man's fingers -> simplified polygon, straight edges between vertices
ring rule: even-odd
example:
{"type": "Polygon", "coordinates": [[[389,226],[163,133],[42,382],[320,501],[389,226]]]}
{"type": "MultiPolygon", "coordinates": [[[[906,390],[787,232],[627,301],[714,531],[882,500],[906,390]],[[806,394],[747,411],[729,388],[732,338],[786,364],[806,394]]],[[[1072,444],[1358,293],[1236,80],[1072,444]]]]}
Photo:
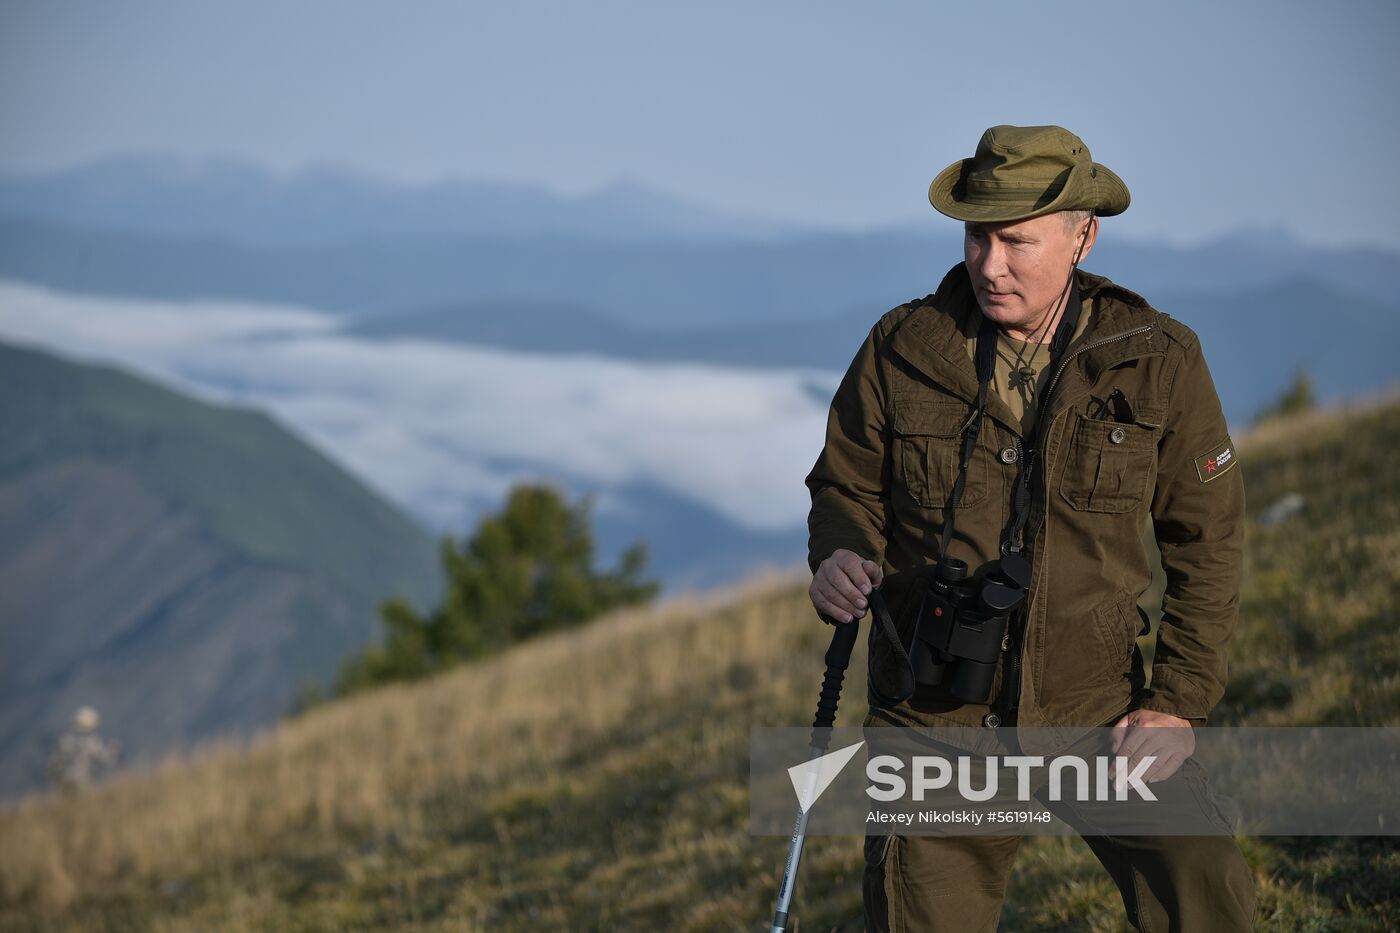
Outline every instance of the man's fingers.
{"type": "Polygon", "coordinates": [[[1161,762],[1162,753],[1152,749],[1143,749],[1131,754],[1122,754],[1114,758],[1110,770],[1115,787],[1126,781],[1128,775],[1133,773],[1142,761],[1148,758],[1154,759],[1146,771],[1139,773],[1138,780],[1146,780],[1147,775],[1161,762]]]}
{"type": "Polygon", "coordinates": [[[1163,729],[1142,729],[1139,733],[1145,733],[1131,750],[1123,756],[1129,759],[1128,772],[1139,762],[1149,757],[1155,759],[1144,775],[1147,780],[1158,781],[1170,776],[1190,755],[1191,751],[1179,737],[1169,734],[1171,730],[1163,729]]]}
{"type": "Polygon", "coordinates": [[[815,592],[815,600],[819,609],[841,622],[850,621],[859,616],[859,609],[825,578],[818,578],[814,582],[815,592]]]}
{"type": "Polygon", "coordinates": [[[861,583],[869,590],[860,556],[848,550],[838,550],[818,567],[809,592],[816,609],[839,622],[850,622],[862,616],[867,604],[861,583]]]}
{"type": "Polygon", "coordinates": [[[1177,755],[1183,760],[1193,754],[1195,746],[1194,733],[1189,728],[1159,727],[1137,725],[1130,726],[1115,752],[1118,755],[1132,758],[1137,761],[1150,754],[1162,757],[1172,754],[1177,755]]]}
{"type": "Polygon", "coordinates": [[[855,590],[858,595],[862,597],[874,587],[865,570],[866,562],[852,555],[849,559],[836,564],[840,572],[855,590]]]}
{"type": "Polygon", "coordinates": [[[818,612],[837,622],[844,622],[849,621],[849,613],[833,604],[828,597],[822,585],[820,578],[814,578],[809,589],[809,595],[814,606],[818,612]]]}
{"type": "Polygon", "coordinates": [[[826,596],[820,593],[813,593],[813,602],[818,611],[838,622],[847,622],[851,621],[850,611],[835,604],[826,596]]]}
{"type": "Polygon", "coordinates": [[[862,566],[867,576],[875,587],[881,585],[883,581],[883,573],[881,567],[873,561],[866,560],[862,562],[862,566]]]}
{"type": "Polygon", "coordinates": [[[821,613],[837,623],[849,623],[853,621],[853,617],[849,612],[837,608],[823,601],[817,604],[817,608],[821,613]]]}
{"type": "Polygon", "coordinates": [[[1139,728],[1134,729],[1130,728],[1116,750],[1115,754],[1120,757],[1136,760],[1141,758],[1144,746],[1148,743],[1149,737],[1147,729],[1139,728]]]}
{"type": "Polygon", "coordinates": [[[1143,774],[1143,779],[1148,783],[1154,783],[1165,779],[1175,772],[1182,760],[1178,753],[1168,750],[1162,750],[1157,753],[1155,761],[1143,774]]]}
{"type": "MultiPolygon", "coordinates": [[[[839,565],[826,577],[826,581],[831,588],[842,595],[850,605],[858,609],[864,609],[866,600],[858,580],[854,579],[844,566],[839,565]]],[[[857,564],[857,572],[863,581],[863,572],[859,572],[857,564]]]]}
{"type": "Polygon", "coordinates": [[[1148,770],[1144,776],[1145,780],[1149,783],[1159,782],[1170,777],[1178,770],[1185,759],[1179,752],[1169,752],[1162,755],[1148,770]]]}
{"type": "Polygon", "coordinates": [[[1113,726],[1112,747],[1114,754],[1118,752],[1126,736],[1129,725],[1129,720],[1126,716],[1121,719],[1113,726]]]}

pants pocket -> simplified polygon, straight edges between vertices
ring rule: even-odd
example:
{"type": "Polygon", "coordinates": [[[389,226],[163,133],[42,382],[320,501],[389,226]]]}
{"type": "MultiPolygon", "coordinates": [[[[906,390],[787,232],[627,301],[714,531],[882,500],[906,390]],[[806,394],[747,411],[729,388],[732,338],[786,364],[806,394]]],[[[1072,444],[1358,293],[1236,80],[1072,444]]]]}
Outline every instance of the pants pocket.
{"type": "Polygon", "coordinates": [[[876,933],[889,933],[898,927],[891,917],[891,901],[889,891],[890,877],[887,869],[890,851],[895,839],[894,835],[866,835],[864,845],[865,865],[862,881],[863,909],[867,930],[876,933]]]}
{"type": "Polygon", "coordinates": [[[872,835],[865,836],[864,851],[866,864],[871,867],[882,868],[886,860],[890,846],[894,838],[893,834],[872,835]]]}
{"type": "Polygon", "coordinates": [[[1192,791],[1203,814],[1224,833],[1234,836],[1237,831],[1241,818],[1238,806],[1231,798],[1221,796],[1215,792],[1203,768],[1193,759],[1188,759],[1181,768],[1184,779],[1192,791]]]}

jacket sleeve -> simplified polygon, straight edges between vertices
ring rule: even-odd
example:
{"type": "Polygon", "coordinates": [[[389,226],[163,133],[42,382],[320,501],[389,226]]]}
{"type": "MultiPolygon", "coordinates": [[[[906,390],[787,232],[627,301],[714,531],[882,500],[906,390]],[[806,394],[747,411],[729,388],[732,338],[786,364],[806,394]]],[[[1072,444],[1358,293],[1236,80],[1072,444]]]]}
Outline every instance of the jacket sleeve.
{"type": "Polygon", "coordinates": [[[1171,381],[1168,411],[1159,450],[1159,468],[1152,509],[1154,526],[1166,579],[1162,620],[1153,665],[1151,687],[1141,708],[1160,711],[1202,724],[1224,693],[1227,676],[1227,649],[1237,623],[1245,537],[1243,477],[1213,381],[1194,333],[1184,345],[1184,354],[1171,381]]]}
{"type": "Polygon", "coordinates": [[[809,565],[814,574],[820,563],[838,549],[847,549],[878,563],[883,559],[886,543],[885,530],[890,478],[886,391],[879,365],[879,351],[883,341],[880,323],[875,324],[847,370],[835,394],[829,411],[824,447],[806,480],[812,503],[808,518],[809,536],[809,565]]]}

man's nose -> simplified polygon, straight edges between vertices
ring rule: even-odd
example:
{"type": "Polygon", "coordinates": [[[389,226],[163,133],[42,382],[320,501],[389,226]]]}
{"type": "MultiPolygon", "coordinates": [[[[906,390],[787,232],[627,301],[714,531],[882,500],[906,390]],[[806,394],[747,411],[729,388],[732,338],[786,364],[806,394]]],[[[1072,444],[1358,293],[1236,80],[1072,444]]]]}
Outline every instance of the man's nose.
{"type": "Polygon", "coordinates": [[[989,237],[983,245],[977,260],[977,270],[985,280],[994,280],[1006,272],[1006,258],[1005,247],[997,242],[995,238],[989,237]]]}

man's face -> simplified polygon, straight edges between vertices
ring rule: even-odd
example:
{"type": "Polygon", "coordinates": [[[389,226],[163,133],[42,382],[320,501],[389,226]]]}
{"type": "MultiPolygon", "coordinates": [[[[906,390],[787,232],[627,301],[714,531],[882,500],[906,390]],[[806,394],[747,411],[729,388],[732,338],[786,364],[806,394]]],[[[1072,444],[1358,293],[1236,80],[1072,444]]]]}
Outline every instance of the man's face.
{"type": "Polygon", "coordinates": [[[1087,255],[1095,240],[1096,224],[1090,219],[1069,228],[1060,214],[1054,213],[1022,221],[995,223],[966,223],[965,228],[965,260],[978,301],[984,315],[1006,329],[1026,333],[1041,323],[1046,312],[1062,293],[1081,238],[1089,227],[1081,258],[1087,255]]]}

